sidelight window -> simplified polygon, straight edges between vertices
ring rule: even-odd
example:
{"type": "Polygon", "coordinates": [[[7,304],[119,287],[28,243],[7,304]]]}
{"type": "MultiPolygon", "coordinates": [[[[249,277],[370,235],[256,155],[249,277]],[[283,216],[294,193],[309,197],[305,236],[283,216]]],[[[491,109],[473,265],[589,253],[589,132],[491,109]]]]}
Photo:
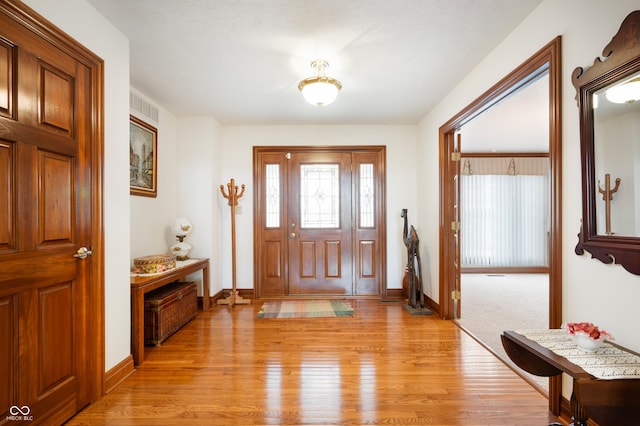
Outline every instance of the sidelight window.
{"type": "Polygon", "coordinates": [[[280,209],[281,202],[280,201],[281,197],[280,188],[280,164],[267,164],[265,172],[266,176],[265,180],[266,205],[265,213],[266,225],[267,228],[276,228],[280,227],[281,214],[280,209]]]}
{"type": "Polygon", "coordinates": [[[365,228],[369,228],[374,227],[374,203],[375,199],[374,186],[374,173],[373,164],[369,163],[364,163],[360,165],[360,227],[365,228]]]}

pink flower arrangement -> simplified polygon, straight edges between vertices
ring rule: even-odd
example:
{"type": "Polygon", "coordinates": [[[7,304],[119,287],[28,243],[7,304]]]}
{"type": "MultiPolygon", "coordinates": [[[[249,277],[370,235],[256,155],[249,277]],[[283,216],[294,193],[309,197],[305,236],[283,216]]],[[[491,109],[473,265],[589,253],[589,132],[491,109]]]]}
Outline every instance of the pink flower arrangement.
{"type": "Polygon", "coordinates": [[[574,336],[580,334],[584,335],[594,340],[601,340],[605,339],[614,340],[613,336],[605,330],[600,330],[597,326],[592,323],[588,322],[583,322],[571,323],[569,322],[562,325],[562,328],[566,329],[571,336],[574,336]]]}

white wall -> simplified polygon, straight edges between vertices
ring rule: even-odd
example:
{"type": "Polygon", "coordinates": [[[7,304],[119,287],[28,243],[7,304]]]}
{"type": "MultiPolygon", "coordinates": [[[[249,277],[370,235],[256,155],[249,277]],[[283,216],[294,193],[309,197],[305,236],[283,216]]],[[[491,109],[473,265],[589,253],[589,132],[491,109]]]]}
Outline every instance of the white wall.
{"type": "MultiPolygon", "coordinates": [[[[221,157],[220,126],[215,119],[208,117],[183,117],[178,119],[178,131],[176,149],[177,174],[176,179],[178,185],[177,204],[177,214],[190,220],[194,230],[186,240],[192,247],[191,258],[210,258],[210,294],[215,294],[223,288],[222,282],[221,253],[223,244],[221,238],[221,204],[218,187],[221,181],[220,172],[221,157]]],[[[189,278],[196,280],[201,279],[201,272],[194,277],[189,278]]]]}
{"type": "MultiPolygon", "coordinates": [[[[428,253],[438,253],[438,204],[429,201],[438,198],[438,128],[494,84],[557,36],[562,35],[562,57],[563,183],[562,189],[563,233],[563,321],[591,321],[611,332],[619,343],[636,351],[640,350],[637,327],[640,322],[640,312],[637,308],[637,302],[640,298],[640,276],[632,275],[619,266],[603,264],[587,255],[577,256],[574,252],[581,221],[581,172],[579,142],[579,118],[571,76],[574,67],[589,67],[616,32],[625,17],[640,6],[637,0],[618,0],[614,2],[598,0],[546,0],[419,123],[419,161],[425,166],[419,169],[418,180],[430,184],[422,189],[424,195],[419,205],[419,223],[428,253]]],[[[437,257],[433,257],[431,266],[433,283],[438,283],[437,257]]],[[[429,295],[438,301],[438,288],[432,286],[429,295]]]]}
{"type": "Polygon", "coordinates": [[[104,218],[105,240],[105,336],[106,343],[105,366],[107,370],[130,355],[130,297],[129,274],[130,255],[129,244],[130,237],[129,218],[130,202],[128,186],[129,92],[129,42],[120,32],[83,0],[61,0],[53,2],[48,0],[24,0],[25,4],[34,9],[104,60],[104,85],[105,106],[104,115],[104,218]]]}
{"type": "Polygon", "coordinates": [[[177,190],[177,170],[178,164],[176,160],[178,151],[176,144],[176,119],[173,115],[144,93],[132,88],[131,91],[152,104],[158,107],[159,113],[157,124],[138,113],[132,113],[158,130],[157,143],[157,197],[135,196],[130,196],[131,260],[131,266],[134,258],[151,255],[168,253],[169,249],[176,241],[172,226],[177,216],[178,207],[177,190]]]}
{"type": "MultiPolygon", "coordinates": [[[[252,146],[297,146],[312,145],[316,146],[373,145],[386,145],[387,163],[387,288],[401,288],[406,256],[406,249],[402,241],[402,220],[399,215],[402,208],[408,208],[410,223],[416,218],[417,204],[414,196],[418,183],[416,179],[416,145],[417,139],[416,126],[227,126],[222,129],[222,148],[219,155],[223,158],[220,184],[226,184],[233,177],[237,185],[246,184],[245,195],[238,201],[243,213],[236,215],[237,273],[237,288],[253,288],[253,201],[252,146]]],[[[222,257],[222,279],[225,288],[231,288],[230,210],[226,203],[221,203],[221,219],[223,248],[222,257]]],[[[218,190],[218,199],[223,198],[218,190]]]]}

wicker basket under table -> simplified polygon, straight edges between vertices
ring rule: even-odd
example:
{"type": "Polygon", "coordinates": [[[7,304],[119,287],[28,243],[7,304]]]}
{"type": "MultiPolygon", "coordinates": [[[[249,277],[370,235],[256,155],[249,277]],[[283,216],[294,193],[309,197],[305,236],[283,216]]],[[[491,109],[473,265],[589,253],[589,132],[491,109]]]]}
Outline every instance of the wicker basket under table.
{"type": "Polygon", "coordinates": [[[144,322],[144,341],[145,345],[153,345],[158,346],[170,336],[177,331],[183,326],[196,317],[197,311],[197,303],[196,282],[175,282],[148,293],[145,297],[144,322]]]}

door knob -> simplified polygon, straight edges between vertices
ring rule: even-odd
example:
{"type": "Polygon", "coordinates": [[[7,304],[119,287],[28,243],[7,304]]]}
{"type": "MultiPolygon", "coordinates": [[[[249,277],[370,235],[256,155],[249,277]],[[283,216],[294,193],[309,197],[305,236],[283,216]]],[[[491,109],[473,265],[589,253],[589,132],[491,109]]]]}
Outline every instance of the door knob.
{"type": "Polygon", "coordinates": [[[85,259],[89,256],[92,256],[92,250],[90,250],[83,246],[84,247],[79,248],[75,254],[74,253],[73,257],[81,259],[85,259]]]}
{"type": "Polygon", "coordinates": [[[295,239],[297,235],[295,232],[291,232],[289,235],[291,239],[295,239]]]}

